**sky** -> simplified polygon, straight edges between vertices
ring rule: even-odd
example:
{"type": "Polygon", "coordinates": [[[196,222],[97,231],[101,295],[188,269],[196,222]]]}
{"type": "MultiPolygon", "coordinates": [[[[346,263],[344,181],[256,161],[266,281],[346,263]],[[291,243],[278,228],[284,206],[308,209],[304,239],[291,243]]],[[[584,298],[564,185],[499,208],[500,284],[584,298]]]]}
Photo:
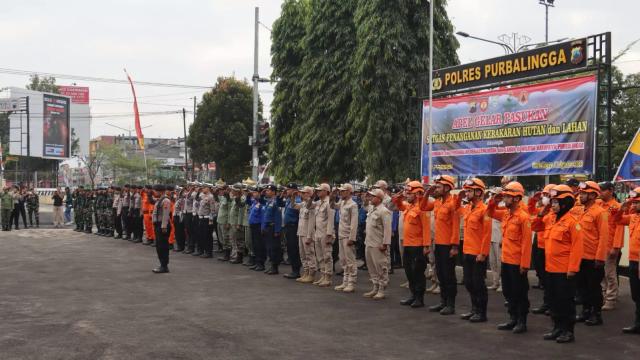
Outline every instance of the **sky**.
{"type": "MultiPolygon", "coordinates": [[[[123,68],[127,70],[134,80],[204,86],[213,86],[218,76],[232,76],[250,81],[253,73],[254,7],[260,7],[259,76],[270,76],[270,29],[280,13],[281,0],[121,0],[99,1],[73,0],[25,0],[2,3],[0,14],[0,68],[119,79],[126,79],[123,68]]],[[[640,1],[634,0],[557,0],[555,7],[549,9],[549,39],[574,38],[611,31],[614,55],[640,36],[637,15],[640,11],[640,1]]],[[[544,41],[545,8],[535,0],[448,0],[447,12],[456,30],[492,40],[503,34],[526,35],[532,44],[544,41]]],[[[96,118],[91,122],[91,136],[129,134],[124,129],[133,129],[134,123],[132,114],[131,91],[128,85],[72,80],[58,77],[57,83],[61,85],[75,84],[90,87],[91,109],[96,118]]],[[[148,112],[192,110],[194,95],[199,102],[204,89],[136,86],[140,112],[148,112]]],[[[165,115],[152,115],[140,117],[145,137],[178,137],[183,135],[182,113],[165,115]]],[[[504,55],[500,46],[466,38],[460,38],[459,59],[463,63],[504,55]]],[[[625,74],[640,72],[640,43],[615,63],[625,74]]],[[[28,76],[0,74],[0,87],[11,86],[23,87],[28,81],[28,76]]],[[[273,96],[273,88],[270,84],[260,83],[260,96],[268,110],[273,96]]],[[[187,113],[187,128],[192,121],[193,113],[187,113]]]]}

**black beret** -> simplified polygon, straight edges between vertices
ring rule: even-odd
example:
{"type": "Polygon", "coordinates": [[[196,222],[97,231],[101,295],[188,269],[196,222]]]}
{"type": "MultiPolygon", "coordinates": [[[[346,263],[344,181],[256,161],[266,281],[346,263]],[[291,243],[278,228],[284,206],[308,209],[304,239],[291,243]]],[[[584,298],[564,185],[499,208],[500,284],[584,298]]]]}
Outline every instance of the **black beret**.
{"type": "Polygon", "coordinates": [[[292,182],[287,184],[286,188],[291,189],[297,190],[298,189],[298,185],[295,183],[292,182]]]}
{"type": "Polygon", "coordinates": [[[277,191],[277,189],[276,185],[272,184],[268,184],[263,187],[266,191],[266,189],[274,191],[277,191]]]}
{"type": "Polygon", "coordinates": [[[566,185],[571,186],[578,187],[580,182],[575,178],[571,178],[566,181],[566,185]]]}
{"type": "Polygon", "coordinates": [[[607,181],[599,183],[601,190],[613,190],[615,186],[614,187],[614,183],[609,181],[607,181]]]}

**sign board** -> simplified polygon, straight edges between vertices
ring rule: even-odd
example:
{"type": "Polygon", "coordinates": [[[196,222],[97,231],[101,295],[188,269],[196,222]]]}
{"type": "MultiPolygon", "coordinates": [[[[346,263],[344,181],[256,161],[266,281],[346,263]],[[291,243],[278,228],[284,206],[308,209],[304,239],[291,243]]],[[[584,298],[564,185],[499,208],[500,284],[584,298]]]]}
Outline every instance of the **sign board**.
{"type": "Polygon", "coordinates": [[[436,70],[433,73],[433,94],[485,85],[511,80],[586,67],[586,39],[579,39],[495,58],[436,70]]]}
{"type": "MultiPolygon", "coordinates": [[[[564,80],[438,99],[434,100],[432,109],[433,173],[463,176],[500,175],[590,174],[594,171],[596,116],[596,96],[597,84],[595,74],[564,80]]],[[[428,119],[429,101],[423,103],[423,118],[424,134],[428,135],[428,119]]],[[[428,175],[429,152],[426,144],[422,155],[425,166],[422,170],[422,176],[428,175]]]]}
{"type": "Polygon", "coordinates": [[[60,94],[71,98],[71,102],[74,104],[89,104],[89,87],[69,86],[58,86],[59,92],[60,94]]]}
{"type": "Polygon", "coordinates": [[[69,138],[70,127],[69,129],[70,116],[69,112],[70,106],[70,99],[66,97],[44,94],[43,99],[43,156],[53,158],[65,158],[69,157],[69,138]]]}

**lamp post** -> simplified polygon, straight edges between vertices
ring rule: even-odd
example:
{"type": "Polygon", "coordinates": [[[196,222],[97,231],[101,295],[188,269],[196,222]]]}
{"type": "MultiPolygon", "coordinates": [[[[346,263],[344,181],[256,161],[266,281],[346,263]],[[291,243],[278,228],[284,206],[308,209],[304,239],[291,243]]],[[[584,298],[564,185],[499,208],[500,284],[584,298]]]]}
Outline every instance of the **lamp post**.
{"type": "Polygon", "coordinates": [[[494,44],[501,46],[505,51],[505,54],[515,53],[515,50],[513,49],[508,45],[504,43],[483,38],[474,36],[462,31],[460,31],[456,32],[457,35],[462,37],[469,38],[477,40],[494,44]]]}
{"type": "Polygon", "coordinates": [[[555,0],[539,0],[539,4],[544,6],[545,8],[545,42],[548,42],[548,17],[549,7],[554,7],[554,4],[555,0]]]}

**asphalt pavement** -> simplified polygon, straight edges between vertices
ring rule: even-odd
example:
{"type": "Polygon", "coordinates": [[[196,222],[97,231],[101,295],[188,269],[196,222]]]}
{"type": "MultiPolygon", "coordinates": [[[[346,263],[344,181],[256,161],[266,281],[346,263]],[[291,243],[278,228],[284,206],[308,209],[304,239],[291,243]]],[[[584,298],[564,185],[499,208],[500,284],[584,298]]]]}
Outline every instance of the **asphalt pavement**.
{"type": "MultiPolygon", "coordinates": [[[[550,319],[542,315],[529,315],[529,332],[521,335],[498,331],[495,326],[506,318],[502,294],[490,291],[489,323],[473,324],[459,319],[458,314],[469,310],[469,299],[463,287],[458,287],[457,314],[451,317],[430,313],[425,309],[412,309],[398,305],[408,291],[398,286],[405,278],[400,270],[392,275],[387,300],[375,301],[362,296],[369,288],[366,272],[360,272],[356,294],[346,294],[248,270],[243,266],[171,252],[170,274],[155,275],[150,271],[158,262],[153,248],[116,239],[78,233],[68,229],[41,228],[0,233],[0,359],[368,359],[562,359],[633,359],[640,355],[640,336],[622,334],[620,329],[632,321],[632,306],[626,279],[622,279],[620,301],[616,310],[604,314],[605,326],[589,328],[582,324],[576,326],[577,343],[564,345],[542,341],[542,335],[550,328],[550,319]]],[[[538,305],[543,292],[531,289],[530,294],[532,305],[538,305]]],[[[432,304],[438,301],[438,295],[428,295],[425,302],[432,304]]],[[[281,272],[290,270],[283,265],[281,272]]]]}

